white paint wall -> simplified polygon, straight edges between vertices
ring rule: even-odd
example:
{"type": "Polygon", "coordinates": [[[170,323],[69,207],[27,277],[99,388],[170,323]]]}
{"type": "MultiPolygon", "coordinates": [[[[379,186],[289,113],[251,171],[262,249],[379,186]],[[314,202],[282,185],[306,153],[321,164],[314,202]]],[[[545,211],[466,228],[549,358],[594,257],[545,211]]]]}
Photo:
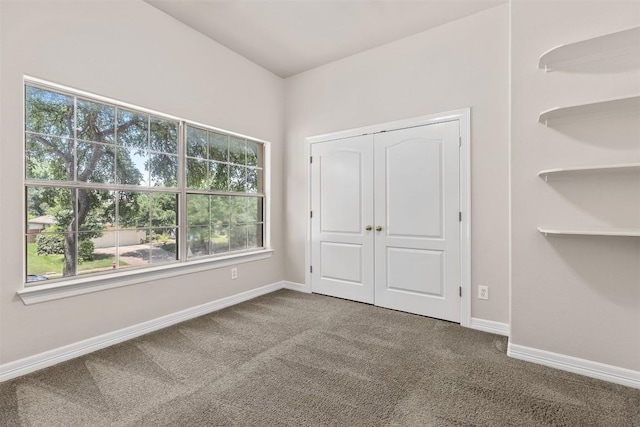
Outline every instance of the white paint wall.
{"type": "Polygon", "coordinates": [[[512,7],[512,183],[513,255],[511,343],[625,368],[640,371],[640,239],[615,237],[545,237],[536,231],[537,226],[567,226],[640,227],[640,178],[622,175],[584,176],[546,183],[535,175],[539,170],[552,168],[640,162],[640,120],[638,114],[582,122],[555,128],[547,128],[537,122],[539,113],[550,108],[631,95],[640,93],[640,61],[628,57],[579,67],[571,71],[546,73],[537,68],[538,56],[556,46],[640,25],[640,2],[600,1],[545,2],[535,1],[514,1],[512,7]]]}
{"type": "Polygon", "coordinates": [[[0,228],[0,364],[72,343],[244,291],[283,280],[282,216],[283,122],[283,84],[282,80],[141,1],[115,2],[111,1],[41,2],[1,1],[0,6],[0,87],[2,103],[0,108],[0,199],[2,203],[0,228]],[[29,75],[159,111],[260,138],[272,142],[272,245],[276,252],[271,259],[238,266],[239,279],[231,282],[228,268],[109,290],[25,307],[16,294],[24,281],[23,258],[23,215],[19,200],[23,200],[22,167],[23,73],[29,75]]]}
{"type": "Polygon", "coordinates": [[[286,79],[286,169],[285,187],[287,226],[285,230],[286,259],[285,278],[289,280],[304,284],[305,240],[308,214],[306,207],[308,178],[305,137],[368,125],[467,107],[471,107],[472,205],[472,291],[475,298],[478,285],[489,285],[491,300],[483,301],[473,298],[471,316],[504,323],[508,322],[508,92],[508,5],[503,5],[384,46],[379,47],[286,79]]]}

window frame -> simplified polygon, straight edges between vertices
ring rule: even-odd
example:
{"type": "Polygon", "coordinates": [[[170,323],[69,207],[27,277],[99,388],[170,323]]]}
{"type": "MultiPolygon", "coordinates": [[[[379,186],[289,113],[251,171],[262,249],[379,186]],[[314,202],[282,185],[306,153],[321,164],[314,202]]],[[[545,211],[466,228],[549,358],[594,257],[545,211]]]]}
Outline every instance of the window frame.
{"type": "MultiPolygon", "coordinates": [[[[23,231],[22,236],[23,264],[23,287],[18,293],[26,304],[45,301],[158,279],[223,267],[235,264],[269,258],[272,253],[270,234],[270,143],[263,140],[113,99],[25,75],[23,79],[22,172],[23,201],[22,205],[23,231]],[[27,282],[27,210],[26,195],[29,187],[86,188],[93,190],[142,192],[168,194],[177,194],[178,200],[176,228],[178,232],[178,259],[164,264],[127,267],[126,269],[65,277],[46,281],[27,282]],[[177,187],[162,187],[146,186],[113,183],[109,184],[82,181],[77,181],[77,171],[74,171],[74,181],[64,181],[33,179],[27,178],[27,159],[26,100],[26,90],[28,86],[54,91],[72,97],[105,104],[116,109],[122,109],[176,122],[177,126],[178,162],[177,187]],[[262,147],[263,162],[262,169],[262,192],[248,193],[213,191],[215,193],[231,196],[255,197],[262,200],[262,247],[194,257],[187,257],[187,194],[201,193],[211,195],[212,191],[201,191],[188,188],[186,177],[187,154],[186,133],[188,126],[219,133],[257,143],[262,147]]],[[[73,139],[78,142],[75,128],[73,139]]],[[[74,112],[78,101],[74,98],[74,112]]],[[[74,150],[74,157],[78,155],[74,150]]]]}
{"type": "MultiPolygon", "coordinates": [[[[190,195],[239,197],[256,198],[262,201],[262,220],[256,223],[262,224],[263,233],[262,238],[263,244],[261,248],[265,249],[269,247],[266,238],[267,222],[266,217],[268,212],[266,208],[267,202],[266,191],[267,173],[267,148],[265,143],[259,141],[254,138],[249,138],[221,130],[210,126],[206,126],[192,121],[186,121],[182,123],[184,128],[182,133],[184,140],[183,148],[184,154],[181,158],[186,162],[190,159],[196,158],[187,155],[187,130],[188,126],[209,132],[223,133],[230,137],[233,136],[255,142],[262,145],[263,167],[256,166],[254,168],[262,170],[262,177],[263,185],[262,192],[256,191],[255,193],[227,191],[208,189],[203,189],[189,188],[186,175],[187,171],[187,167],[182,167],[181,171],[184,175],[182,178],[184,194],[184,201],[181,206],[182,208],[179,217],[185,220],[184,232],[187,232],[189,228],[187,211],[188,209],[187,197],[190,195]]],[[[190,257],[187,255],[188,248],[185,235],[185,242],[182,246],[185,252],[184,255],[184,260],[195,260],[220,256],[224,256],[224,253],[217,255],[198,255],[190,257]]],[[[230,252],[227,254],[249,252],[256,250],[254,248],[230,252]]],[[[230,166],[243,166],[232,162],[230,157],[227,162],[221,162],[230,166]]],[[[232,227],[232,221],[230,221],[229,226],[230,232],[232,227]]],[[[243,167],[247,168],[250,166],[244,165],[243,167]]],[[[207,158],[206,161],[210,162],[211,160],[207,158]]]]}

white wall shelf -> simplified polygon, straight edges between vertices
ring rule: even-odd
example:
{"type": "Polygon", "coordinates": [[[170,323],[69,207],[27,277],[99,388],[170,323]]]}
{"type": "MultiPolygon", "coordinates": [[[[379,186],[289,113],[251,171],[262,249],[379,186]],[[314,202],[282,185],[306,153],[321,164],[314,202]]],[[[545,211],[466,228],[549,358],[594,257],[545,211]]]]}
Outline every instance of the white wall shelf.
{"type": "Polygon", "coordinates": [[[539,60],[538,68],[545,70],[547,72],[566,69],[591,62],[604,60],[627,55],[640,55],[640,26],[572,43],[558,46],[542,54],[539,60]]]}
{"type": "Polygon", "coordinates": [[[546,236],[576,235],[579,236],[607,236],[630,237],[640,237],[640,228],[562,228],[538,227],[538,231],[546,236]]]}
{"type": "Polygon", "coordinates": [[[547,126],[551,126],[579,121],[588,120],[609,115],[616,115],[628,112],[640,112],[640,95],[635,95],[630,97],[618,98],[573,106],[563,107],[558,107],[544,111],[540,115],[538,121],[547,126]]]}
{"type": "Polygon", "coordinates": [[[606,165],[586,167],[561,168],[539,171],[538,176],[547,181],[556,177],[561,177],[573,175],[592,174],[617,174],[621,173],[640,174],[640,163],[628,163],[630,164],[606,165]]]}

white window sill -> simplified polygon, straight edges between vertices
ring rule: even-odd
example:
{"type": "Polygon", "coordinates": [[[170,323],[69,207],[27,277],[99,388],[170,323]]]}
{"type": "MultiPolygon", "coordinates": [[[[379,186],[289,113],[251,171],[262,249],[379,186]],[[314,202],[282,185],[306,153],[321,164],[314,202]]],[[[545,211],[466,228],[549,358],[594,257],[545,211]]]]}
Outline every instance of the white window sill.
{"type": "Polygon", "coordinates": [[[25,305],[29,305],[49,301],[120,287],[204,271],[242,263],[270,258],[274,249],[261,249],[261,250],[221,257],[203,259],[148,268],[90,277],[80,277],[44,285],[29,286],[17,292],[25,305]]]}

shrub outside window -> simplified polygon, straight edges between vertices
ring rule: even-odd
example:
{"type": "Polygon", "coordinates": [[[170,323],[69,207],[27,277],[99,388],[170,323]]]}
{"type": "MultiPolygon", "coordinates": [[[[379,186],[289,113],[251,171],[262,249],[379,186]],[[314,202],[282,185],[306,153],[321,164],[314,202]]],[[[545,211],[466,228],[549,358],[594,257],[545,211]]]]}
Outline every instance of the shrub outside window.
{"type": "Polygon", "coordinates": [[[200,257],[214,257],[264,248],[264,145],[260,142],[121,105],[37,84],[25,83],[26,282],[30,283],[187,261],[200,257]]]}

